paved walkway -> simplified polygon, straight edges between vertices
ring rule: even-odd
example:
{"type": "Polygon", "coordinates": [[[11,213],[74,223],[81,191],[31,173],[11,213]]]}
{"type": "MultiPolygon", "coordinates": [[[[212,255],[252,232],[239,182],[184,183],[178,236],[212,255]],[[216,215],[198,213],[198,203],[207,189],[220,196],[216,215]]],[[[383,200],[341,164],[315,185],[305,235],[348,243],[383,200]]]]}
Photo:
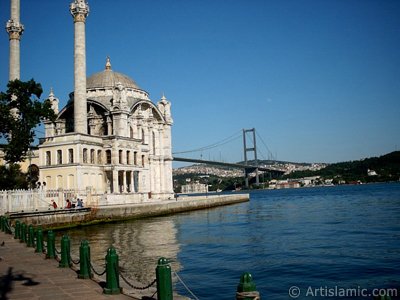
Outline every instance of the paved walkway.
{"type": "Polygon", "coordinates": [[[78,299],[138,299],[123,294],[117,295],[107,295],[103,294],[103,290],[99,283],[89,279],[78,279],[77,274],[74,270],[67,268],[58,268],[58,262],[53,259],[46,259],[44,254],[35,253],[35,249],[28,247],[24,243],[20,243],[19,240],[14,240],[12,235],[6,234],[0,231],[0,299],[47,299],[51,300],[78,299]]]}

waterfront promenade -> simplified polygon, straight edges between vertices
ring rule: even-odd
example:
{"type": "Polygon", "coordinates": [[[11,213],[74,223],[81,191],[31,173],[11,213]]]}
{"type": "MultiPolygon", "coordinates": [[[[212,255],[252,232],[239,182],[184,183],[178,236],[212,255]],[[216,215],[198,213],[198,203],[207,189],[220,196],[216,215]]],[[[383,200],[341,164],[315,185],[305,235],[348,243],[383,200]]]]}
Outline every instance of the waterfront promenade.
{"type": "Polygon", "coordinates": [[[58,268],[58,262],[54,259],[46,259],[44,254],[35,253],[34,248],[28,247],[23,243],[18,240],[13,239],[12,235],[6,234],[0,231],[0,299],[57,299],[57,300],[70,299],[139,299],[122,294],[118,295],[107,295],[103,294],[103,290],[99,283],[89,279],[78,279],[75,271],[69,268],[58,268]]]}

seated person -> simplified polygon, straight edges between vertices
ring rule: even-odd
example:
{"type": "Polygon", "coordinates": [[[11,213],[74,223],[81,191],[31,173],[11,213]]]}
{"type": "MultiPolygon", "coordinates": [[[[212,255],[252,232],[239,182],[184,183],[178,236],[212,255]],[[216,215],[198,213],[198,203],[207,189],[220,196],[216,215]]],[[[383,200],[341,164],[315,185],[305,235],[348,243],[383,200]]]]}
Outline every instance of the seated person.
{"type": "Polygon", "coordinates": [[[77,201],[76,208],[83,208],[83,203],[82,199],[79,199],[78,197],[77,201]]]}
{"type": "Polygon", "coordinates": [[[58,208],[57,207],[57,205],[55,201],[53,200],[51,200],[51,204],[49,205],[53,206],[54,209],[58,208]]]}
{"type": "Polygon", "coordinates": [[[66,201],[66,207],[64,208],[70,209],[72,206],[72,204],[68,198],[66,201]]]}

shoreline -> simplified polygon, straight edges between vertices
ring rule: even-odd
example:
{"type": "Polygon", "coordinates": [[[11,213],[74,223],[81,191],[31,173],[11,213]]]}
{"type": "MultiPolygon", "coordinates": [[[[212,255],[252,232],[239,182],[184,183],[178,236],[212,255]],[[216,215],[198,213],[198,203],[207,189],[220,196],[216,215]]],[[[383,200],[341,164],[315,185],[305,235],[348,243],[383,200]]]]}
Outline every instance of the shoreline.
{"type": "Polygon", "coordinates": [[[102,206],[77,209],[62,209],[32,212],[10,213],[8,216],[12,222],[19,221],[36,226],[40,226],[45,229],[62,229],[106,223],[160,216],[173,214],[182,212],[206,209],[215,207],[235,204],[250,201],[250,194],[226,194],[194,196],[180,196],[174,200],[164,200],[127,205],[102,206]]]}

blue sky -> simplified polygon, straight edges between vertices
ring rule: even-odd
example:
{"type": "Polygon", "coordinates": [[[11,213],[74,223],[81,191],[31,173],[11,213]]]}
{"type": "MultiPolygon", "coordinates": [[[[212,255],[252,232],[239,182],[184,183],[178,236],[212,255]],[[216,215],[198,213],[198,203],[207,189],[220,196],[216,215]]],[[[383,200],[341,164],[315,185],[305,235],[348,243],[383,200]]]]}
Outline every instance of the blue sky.
{"type": "MultiPolygon", "coordinates": [[[[146,0],[94,0],[89,2],[91,11],[86,23],[87,47],[87,75],[104,70],[106,56],[110,55],[113,70],[124,73],[133,78],[141,88],[147,91],[154,102],[158,101],[163,92],[171,102],[174,121],[173,132],[173,152],[200,148],[215,143],[233,135],[238,138],[213,150],[193,153],[190,157],[218,159],[232,162],[243,160],[241,129],[256,128],[260,157],[300,162],[338,162],[382,155],[400,148],[400,1],[362,0],[313,1],[297,0],[280,1],[254,0],[146,0]]],[[[21,43],[21,80],[33,78],[42,84],[46,97],[51,87],[64,106],[73,87],[73,21],[68,9],[70,0],[21,0],[21,22],[26,26],[21,43]]],[[[8,36],[4,28],[0,33],[0,54],[1,60],[0,89],[5,90],[8,77],[8,36]]],[[[1,22],[4,26],[10,15],[8,0],[3,0],[0,9],[1,22]]]]}

